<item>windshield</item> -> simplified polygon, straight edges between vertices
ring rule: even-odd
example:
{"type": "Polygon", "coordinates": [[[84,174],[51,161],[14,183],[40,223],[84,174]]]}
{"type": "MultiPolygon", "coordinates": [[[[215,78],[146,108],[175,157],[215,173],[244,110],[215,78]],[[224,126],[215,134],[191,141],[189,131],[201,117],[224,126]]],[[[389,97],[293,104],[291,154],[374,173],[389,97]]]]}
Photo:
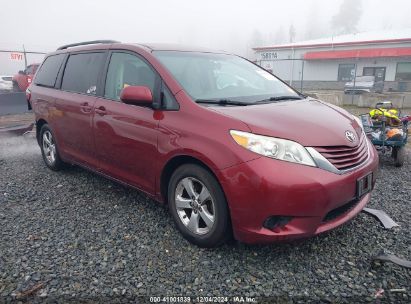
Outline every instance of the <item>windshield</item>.
{"type": "Polygon", "coordinates": [[[172,74],[188,94],[195,100],[227,100],[243,102],[254,102],[275,97],[283,96],[298,97],[298,93],[291,88],[263,69],[240,57],[233,55],[196,52],[160,51],[152,52],[160,61],[172,74]]]}

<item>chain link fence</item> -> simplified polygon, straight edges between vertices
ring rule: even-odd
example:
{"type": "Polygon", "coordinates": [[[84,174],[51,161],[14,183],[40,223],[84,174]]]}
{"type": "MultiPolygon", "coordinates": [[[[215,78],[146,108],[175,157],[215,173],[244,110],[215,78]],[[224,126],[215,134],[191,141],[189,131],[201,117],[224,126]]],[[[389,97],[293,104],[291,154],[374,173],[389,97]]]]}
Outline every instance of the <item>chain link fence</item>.
{"type": "Polygon", "coordinates": [[[401,108],[411,108],[411,81],[403,81],[398,79],[398,62],[387,58],[385,67],[374,62],[355,60],[350,60],[335,62],[329,60],[325,60],[283,59],[272,58],[270,59],[262,59],[255,61],[258,65],[271,72],[283,80],[296,89],[303,93],[317,97],[323,100],[340,106],[347,105],[352,105],[364,107],[369,107],[375,105],[378,101],[390,100],[397,106],[401,108]]]}
{"type": "MultiPolygon", "coordinates": [[[[372,62],[366,62],[356,59],[343,61],[294,59],[290,58],[286,59],[271,58],[257,60],[256,63],[273,73],[301,92],[316,95],[335,104],[371,104],[373,100],[393,100],[401,105],[405,104],[411,108],[411,81],[398,80],[398,75],[411,77],[411,62],[406,62],[399,66],[398,59],[396,61],[387,59],[380,63],[372,62]],[[375,81],[371,84],[363,79],[365,75],[369,81],[371,74],[375,81]],[[410,64],[409,75],[407,76],[407,64],[410,64]],[[368,90],[372,92],[363,94],[368,90]]],[[[32,47],[28,49],[23,46],[19,47],[7,48],[0,46],[0,94],[9,92],[24,91],[24,85],[16,86],[16,81],[12,82],[12,76],[21,78],[24,83],[33,71],[29,69],[31,65],[41,63],[46,53],[50,52],[50,46],[39,50],[32,47]]]]}

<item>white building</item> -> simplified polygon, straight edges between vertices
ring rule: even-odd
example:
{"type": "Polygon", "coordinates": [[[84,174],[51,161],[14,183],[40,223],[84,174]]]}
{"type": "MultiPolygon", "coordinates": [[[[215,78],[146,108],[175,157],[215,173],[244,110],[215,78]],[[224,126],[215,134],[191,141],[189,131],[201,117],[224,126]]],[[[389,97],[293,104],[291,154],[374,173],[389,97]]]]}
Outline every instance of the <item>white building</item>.
{"type": "Polygon", "coordinates": [[[368,32],[351,35],[343,35],[330,38],[313,40],[280,45],[258,47],[254,48],[257,63],[297,87],[301,86],[301,80],[305,88],[322,89],[341,89],[347,81],[353,79],[354,75],[359,76],[373,75],[376,79],[385,81],[385,90],[402,91],[411,89],[411,28],[399,31],[390,31],[368,32]]]}

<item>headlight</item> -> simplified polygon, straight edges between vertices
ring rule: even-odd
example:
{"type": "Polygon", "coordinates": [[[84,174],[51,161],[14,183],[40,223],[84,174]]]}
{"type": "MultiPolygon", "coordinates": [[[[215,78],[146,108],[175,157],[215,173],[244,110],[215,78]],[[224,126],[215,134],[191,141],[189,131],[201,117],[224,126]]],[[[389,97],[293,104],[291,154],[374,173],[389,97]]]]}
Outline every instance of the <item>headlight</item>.
{"type": "Polygon", "coordinates": [[[358,116],[352,115],[352,116],[357,122],[361,128],[362,130],[363,128],[363,124],[361,120],[358,116]]]}
{"type": "Polygon", "coordinates": [[[258,154],[268,157],[285,161],[316,167],[316,165],[309,153],[303,146],[293,141],[270,137],[258,135],[241,131],[231,130],[230,133],[232,137],[236,142],[236,143],[249,150],[258,154]]]}

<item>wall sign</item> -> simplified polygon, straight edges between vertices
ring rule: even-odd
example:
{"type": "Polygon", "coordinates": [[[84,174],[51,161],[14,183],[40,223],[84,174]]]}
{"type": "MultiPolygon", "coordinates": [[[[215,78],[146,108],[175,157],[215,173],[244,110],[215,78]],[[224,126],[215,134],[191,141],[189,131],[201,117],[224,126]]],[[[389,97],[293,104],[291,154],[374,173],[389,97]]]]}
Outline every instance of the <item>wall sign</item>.
{"type": "Polygon", "coordinates": [[[24,59],[24,57],[22,53],[11,53],[10,56],[11,60],[14,60],[19,61],[24,59]]]}
{"type": "Polygon", "coordinates": [[[278,56],[277,52],[263,52],[265,53],[261,53],[261,59],[264,60],[270,60],[277,59],[278,57],[278,56]]]}

